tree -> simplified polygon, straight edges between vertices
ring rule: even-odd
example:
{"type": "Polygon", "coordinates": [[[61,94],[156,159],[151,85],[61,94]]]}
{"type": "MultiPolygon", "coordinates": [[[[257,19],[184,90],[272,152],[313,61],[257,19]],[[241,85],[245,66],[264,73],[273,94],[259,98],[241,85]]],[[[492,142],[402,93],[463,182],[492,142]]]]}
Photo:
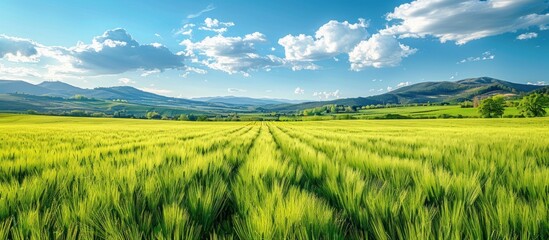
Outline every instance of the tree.
{"type": "Polygon", "coordinates": [[[461,109],[462,108],[470,108],[474,107],[473,102],[467,100],[463,102],[460,104],[461,109]]]}
{"type": "Polygon", "coordinates": [[[480,103],[479,108],[478,110],[482,117],[489,118],[501,117],[503,115],[504,111],[504,107],[505,101],[503,97],[504,96],[497,95],[492,97],[484,99],[480,103]]]}
{"type": "Polygon", "coordinates": [[[330,113],[337,113],[337,108],[335,104],[333,105],[331,105],[330,109],[330,113]]]}
{"type": "Polygon", "coordinates": [[[188,121],[189,120],[188,116],[184,114],[180,114],[180,117],[179,115],[178,120],[183,121],[188,121]]]}
{"type": "Polygon", "coordinates": [[[91,100],[93,99],[87,98],[87,97],[83,95],[77,94],[76,96],[75,94],[72,98],[72,99],[82,101],[86,101],[91,100]]]}
{"type": "Polygon", "coordinates": [[[197,119],[198,118],[194,115],[192,114],[188,114],[190,115],[187,115],[188,121],[196,121],[197,119]]]}
{"type": "Polygon", "coordinates": [[[158,112],[152,111],[154,112],[148,112],[146,113],[146,117],[149,119],[160,119],[161,117],[161,116],[158,112]]]}
{"type": "Polygon", "coordinates": [[[473,100],[473,106],[474,108],[478,108],[480,104],[480,100],[478,96],[476,97],[474,97],[473,100]]]}
{"type": "Polygon", "coordinates": [[[528,117],[540,117],[545,116],[546,112],[544,108],[547,104],[547,98],[543,95],[535,93],[526,96],[520,101],[519,110],[520,108],[522,114],[528,117]]]}

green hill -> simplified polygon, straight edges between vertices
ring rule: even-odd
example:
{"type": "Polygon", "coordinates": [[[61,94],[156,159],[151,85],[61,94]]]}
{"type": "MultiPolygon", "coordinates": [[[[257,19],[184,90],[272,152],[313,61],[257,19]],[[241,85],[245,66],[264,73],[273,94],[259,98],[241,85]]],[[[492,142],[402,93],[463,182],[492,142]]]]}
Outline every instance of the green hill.
{"type": "Polygon", "coordinates": [[[329,101],[308,102],[299,104],[293,104],[275,105],[270,107],[271,110],[286,111],[292,111],[318,107],[331,104],[350,106],[360,106],[384,104],[402,104],[425,103],[429,102],[434,103],[448,102],[449,103],[457,103],[466,100],[471,100],[475,97],[485,97],[497,94],[502,94],[510,96],[519,95],[543,88],[543,86],[528,85],[509,82],[487,77],[474,78],[466,79],[454,82],[423,82],[400,88],[384,94],[374,96],[353,98],[340,99],[329,101]]]}

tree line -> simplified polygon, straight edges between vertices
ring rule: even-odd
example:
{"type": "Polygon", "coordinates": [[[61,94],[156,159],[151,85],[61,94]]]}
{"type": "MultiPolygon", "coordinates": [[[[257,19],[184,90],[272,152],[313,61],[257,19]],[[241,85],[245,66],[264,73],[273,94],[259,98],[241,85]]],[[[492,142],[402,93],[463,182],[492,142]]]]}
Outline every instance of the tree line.
{"type": "MultiPolygon", "coordinates": [[[[521,99],[518,105],[518,109],[520,110],[521,116],[526,117],[540,117],[545,116],[546,112],[545,107],[548,107],[549,103],[549,98],[546,94],[534,93],[525,96],[521,99]]],[[[481,100],[480,104],[478,107],[478,111],[481,116],[485,118],[495,118],[502,117],[504,113],[505,107],[506,102],[504,96],[500,95],[497,95],[481,100]]]]}

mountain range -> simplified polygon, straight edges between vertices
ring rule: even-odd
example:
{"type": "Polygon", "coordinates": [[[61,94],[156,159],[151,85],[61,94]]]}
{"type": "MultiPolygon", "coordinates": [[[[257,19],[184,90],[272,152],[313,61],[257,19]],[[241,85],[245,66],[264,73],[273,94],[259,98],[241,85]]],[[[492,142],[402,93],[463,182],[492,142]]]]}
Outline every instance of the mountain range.
{"type": "Polygon", "coordinates": [[[83,110],[110,113],[117,111],[126,111],[140,116],[148,111],[157,111],[167,114],[194,113],[199,114],[214,114],[238,112],[243,113],[268,112],[290,112],[332,104],[350,106],[359,106],[385,104],[436,103],[444,102],[456,103],[476,97],[483,97],[496,94],[513,95],[519,95],[540,89],[544,86],[528,85],[509,82],[488,77],[465,79],[453,82],[446,81],[440,82],[424,82],[402,87],[387,93],[375,96],[339,99],[328,101],[313,101],[309,102],[281,99],[255,98],[228,96],[187,99],[168,97],[148,92],[129,86],[105,87],[90,89],[79,88],[59,81],[50,82],[46,81],[36,85],[23,81],[0,80],[0,111],[19,112],[26,111],[31,109],[42,112],[52,112],[78,110],[83,110]],[[78,100],[75,96],[81,96],[78,100]]]}

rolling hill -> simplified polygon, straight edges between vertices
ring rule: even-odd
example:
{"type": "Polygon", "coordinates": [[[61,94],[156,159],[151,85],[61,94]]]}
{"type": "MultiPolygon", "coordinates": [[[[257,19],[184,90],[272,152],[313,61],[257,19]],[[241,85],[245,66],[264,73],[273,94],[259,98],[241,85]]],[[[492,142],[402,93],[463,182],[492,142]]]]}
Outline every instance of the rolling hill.
{"type": "Polygon", "coordinates": [[[45,112],[78,110],[95,111],[110,113],[115,111],[131,109],[138,115],[144,114],[148,111],[155,110],[173,113],[179,113],[190,112],[208,114],[269,112],[273,111],[284,112],[289,112],[331,104],[350,106],[358,106],[386,104],[438,103],[442,102],[457,103],[477,97],[484,97],[496,94],[519,95],[544,88],[544,86],[527,85],[509,82],[487,77],[465,79],[454,82],[423,82],[400,88],[384,94],[374,96],[342,99],[327,101],[304,102],[280,99],[259,99],[233,96],[190,99],[168,97],[144,91],[128,86],[106,87],[91,89],[80,88],[61,82],[43,82],[36,85],[22,81],[0,80],[0,111],[21,112],[31,109],[45,112]],[[79,101],[71,97],[81,95],[86,97],[87,101],[79,101]]]}
{"type": "Polygon", "coordinates": [[[219,96],[217,97],[209,97],[193,98],[192,100],[207,102],[217,103],[221,103],[237,105],[250,106],[259,106],[279,104],[296,104],[306,102],[302,100],[295,100],[281,99],[259,98],[242,97],[232,96],[219,96]]]}
{"type": "Polygon", "coordinates": [[[248,108],[243,106],[224,103],[208,102],[198,101],[186,99],[168,97],[140,90],[136,88],[128,86],[88,89],[79,88],[59,81],[51,82],[43,82],[36,85],[23,81],[0,80],[0,111],[20,112],[30,110],[35,110],[45,112],[53,112],[77,110],[96,111],[111,113],[126,107],[136,110],[136,115],[141,115],[150,110],[159,109],[172,112],[185,112],[208,113],[210,114],[224,112],[249,112],[248,108]],[[71,98],[76,95],[81,95],[89,99],[82,102],[71,98]],[[114,102],[118,102],[119,108],[112,108],[110,104],[114,102]]]}
{"type": "Polygon", "coordinates": [[[482,77],[478,78],[473,78],[465,79],[454,82],[445,81],[441,82],[423,82],[400,88],[384,94],[374,96],[353,98],[340,99],[329,101],[307,102],[299,104],[284,104],[272,106],[269,109],[276,111],[292,111],[317,107],[330,104],[353,106],[359,106],[383,104],[402,104],[425,103],[429,102],[434,103],[446,102],[451,103],[457,103],[466,100],[471,100],[475,97],[485,97],[497,94],[514,95],[524,94],[544,87],[545,86],[528,85],[509,82],[488,77],[482,77]]]}

